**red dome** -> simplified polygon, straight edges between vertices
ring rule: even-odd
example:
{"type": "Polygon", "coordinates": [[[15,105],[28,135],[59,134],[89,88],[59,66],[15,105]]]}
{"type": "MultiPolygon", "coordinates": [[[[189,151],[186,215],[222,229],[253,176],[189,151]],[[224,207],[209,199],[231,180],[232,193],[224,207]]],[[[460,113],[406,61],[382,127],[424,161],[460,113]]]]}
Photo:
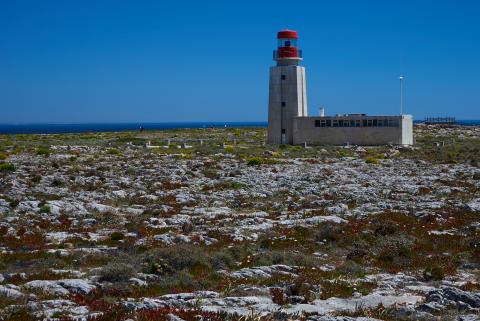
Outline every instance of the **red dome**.
{"type": "Polygon", "coordinates": [[[298,32],[291,30],[286,29],[279,31],[277,34],[277,39],[296,39],[298,38],[297,33],[298,32]]]}

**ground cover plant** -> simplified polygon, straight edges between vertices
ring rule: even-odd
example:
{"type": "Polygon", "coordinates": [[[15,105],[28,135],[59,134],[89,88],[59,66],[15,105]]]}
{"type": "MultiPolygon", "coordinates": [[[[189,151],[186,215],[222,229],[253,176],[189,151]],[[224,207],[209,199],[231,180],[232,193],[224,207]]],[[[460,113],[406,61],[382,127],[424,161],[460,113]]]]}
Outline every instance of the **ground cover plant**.
{"type": "Polygon", "coordinates": [[[412,147],[392,146],[266,146],[264,128],[214,128],[131,132],[32,135],[0,135],[0,320],[66,320],[82,318],[89,320],[172,320],[173,316],[186,320],[318,320],[322,317],[366,317],[384,320],[468,320],[480,310],[480,188],[480,127],[415,126],[416,145],[412,147]]]}

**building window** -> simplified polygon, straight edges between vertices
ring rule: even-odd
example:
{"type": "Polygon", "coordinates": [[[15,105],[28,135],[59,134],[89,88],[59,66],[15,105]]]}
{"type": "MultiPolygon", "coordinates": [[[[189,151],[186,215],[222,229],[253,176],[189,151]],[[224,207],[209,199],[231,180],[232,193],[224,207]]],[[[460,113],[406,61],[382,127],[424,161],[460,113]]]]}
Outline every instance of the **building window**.
{"type": "Polygon", "coordinates": [[[357,127],[361,127],[361,120],[355,120],[355,126],[357,127]]]}
{"type": "Polygon", "coordinates": [[[339,125],[338,120],[333,120],[332,123],[332,127],[339,127],[339,125]]]}
{"type": "Polygon", "coordinates": [[[393,119],[389,119],[388,122],[388,127],[393,127],[394,126],[393,119]]]}
{"type": "Polygon", "coordinates": [[[281,75],[281,80],[285,80],[286,79],[286,75],[281,75]]]}
{"type": "Polygon", "coordinates": [[[321,120],[320,123],[320,127],[326,127],[326,120],[321,120]]]}
{"type": "Polygon", "coordinates": [[[377,126],[379,127],[383,127],[383,120],[381,119],[380,118],[377,122],[377,126]]]}
{"type": "Polygon", "coordinates": [[[286,133],[286,129],[281,129],[281,133],[284,134],[286,133]]]}
{"type": "Polygon", "coordinates": [[[315,120],[315,127],[320,127],[320,120],[315,120]]]}
{"type": "Polygon", "coordinates": [[[377,127],[377,119],[374,119],[373,122],[373,126],[376,127],[377,127]]]}
{"type": "Polygon", "coordinates": [[[332,127],[332,121],[330,120],[326,120],[326,127],[332,127]]]}
{"type": "Polygon", "coordinates": [[[367,119],[367,125],[368,127],[372,127],[373,125],[373,120],[369,119],[368,121],[367,119]]]}
{"type": "Polygon", "coordinates": [[[286,106],[286,102],[281,102],[281,106],[284,107],[286,106]]]}

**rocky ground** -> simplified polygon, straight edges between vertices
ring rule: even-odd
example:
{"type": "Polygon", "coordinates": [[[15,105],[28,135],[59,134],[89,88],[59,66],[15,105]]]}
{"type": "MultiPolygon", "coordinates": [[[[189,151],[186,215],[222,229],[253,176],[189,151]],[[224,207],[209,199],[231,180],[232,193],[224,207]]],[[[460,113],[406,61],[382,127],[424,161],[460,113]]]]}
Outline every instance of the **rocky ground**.
{"type": "Polygon", "coordinates": [[[320,320],[324,321],[421,320],[480,320],[480,128],[416,126],[416,147],[322,147],[264,146],[265,129],[213,129],[50,135],[0,135],[0,320],[320,320]]]}

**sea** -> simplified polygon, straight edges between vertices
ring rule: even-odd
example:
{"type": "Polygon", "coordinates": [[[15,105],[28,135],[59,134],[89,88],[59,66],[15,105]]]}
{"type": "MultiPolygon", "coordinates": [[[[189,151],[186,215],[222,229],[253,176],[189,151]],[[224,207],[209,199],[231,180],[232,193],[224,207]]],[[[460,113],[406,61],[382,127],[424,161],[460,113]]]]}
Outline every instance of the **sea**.
{"type": "MultiPolygon", "coordinates": [[[[172,122],[156,123],[153,122],[149,123],[88,123],[68,124],[64,123],[60,124],[56,123],[48,124],[0,124],[0,134],[49,134],[72,133],[95,132],[113,132],[138,130],[142,129],[147,130],[185,129],[192,128],[234,128],[257,127],[266,127],[268,122],[172,122]]],[[[466,126],[480,126],[480,120],[457,120],[457,125],[466,126]]],[[[416,123],[420,123],[424,121],[413,121],[416,123]]]]}

